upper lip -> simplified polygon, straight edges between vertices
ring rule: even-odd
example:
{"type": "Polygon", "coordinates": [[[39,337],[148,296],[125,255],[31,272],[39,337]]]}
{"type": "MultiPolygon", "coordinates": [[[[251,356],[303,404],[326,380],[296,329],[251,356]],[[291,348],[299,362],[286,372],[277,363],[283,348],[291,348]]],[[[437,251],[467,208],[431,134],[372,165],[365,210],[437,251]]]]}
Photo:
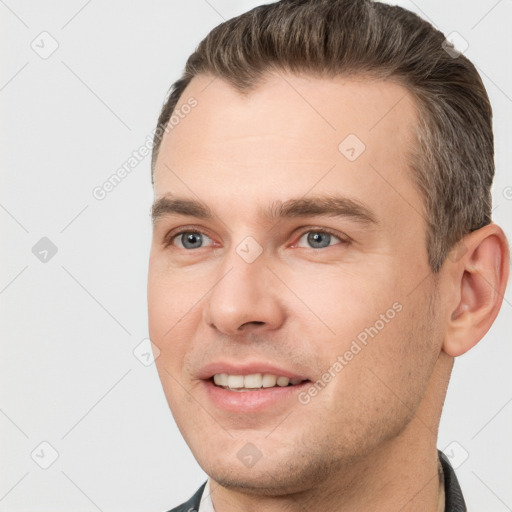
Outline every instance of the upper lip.
{"type": "Polygon", "coordinates": [[[239,362],[219,361],[210,363],[204,366],[199,371],[197,376],[201,379],[211,379],[215,374],[242,375],[247,375],[261,373],[287,377],[291,379],[298,378],[309,380],[307,376],[303,373],[288,369],[266,362],[249,362],[243,363],[239,362]]]}

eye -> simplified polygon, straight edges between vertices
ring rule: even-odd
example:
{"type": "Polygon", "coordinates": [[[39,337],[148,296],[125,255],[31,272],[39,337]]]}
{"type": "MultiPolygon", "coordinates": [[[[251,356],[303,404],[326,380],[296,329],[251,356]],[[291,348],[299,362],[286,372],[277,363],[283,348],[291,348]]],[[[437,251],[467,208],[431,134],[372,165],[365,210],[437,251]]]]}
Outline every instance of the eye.
{"type": "Polygon", "coordinates": [[[317,249],[324,248],[337,243],[345,242],[338,237],[326,231],[318,230],[312,230],[303,234],[297,243],[297,247],[305,247],[304,243],[305,244],[309,244],[306,247],[317,249]]]}
{"type": "Polygon", "coordinates": [[[211,244],[213,241],[211,238],[204,234],[197,231],[183,231],[170,237],[170,241],[168,245],[174,245],[180,248],[187,249],[197,249],[211,244]]]}

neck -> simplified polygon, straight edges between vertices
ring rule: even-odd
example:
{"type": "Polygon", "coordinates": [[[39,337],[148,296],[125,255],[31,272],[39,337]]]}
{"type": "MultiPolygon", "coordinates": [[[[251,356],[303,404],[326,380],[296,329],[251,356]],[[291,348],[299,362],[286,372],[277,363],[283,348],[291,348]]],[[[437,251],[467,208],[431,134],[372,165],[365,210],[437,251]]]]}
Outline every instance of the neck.
{"type": "Polygon", "coordinates": [[[291,495],[269,496],[249,494],[223,487],[212,480],[211,485],[212,500],[216,512],[236,512],[243,510],[250,512],[302,512],[306,509],[310,512],[365,512],[372,509],[381,512],[436,512],[443,509],[443,489],[440,485],[437,446],[437,434],[442,407],[453,359],[441,352],[425,395],[413,417],[399,435],[389,440],[359,460],[342,468],[332,477],[316,486],[291,495]]]}

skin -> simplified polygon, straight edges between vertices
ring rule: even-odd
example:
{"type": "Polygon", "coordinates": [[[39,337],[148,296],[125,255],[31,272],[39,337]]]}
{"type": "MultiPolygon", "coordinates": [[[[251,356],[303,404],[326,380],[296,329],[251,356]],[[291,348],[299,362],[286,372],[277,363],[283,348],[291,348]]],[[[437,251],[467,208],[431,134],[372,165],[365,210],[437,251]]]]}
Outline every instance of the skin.
{"type": "Polygon", "coordinates": [[[148,297],[150,337],[160,351],[156,363],[163,388],[178,427],[203,470],[211,477],[212,498],[216,511],[364,511],[437,511],[438,491],[436,440],[440,416],[454,357],[464,353],[482,338],[498,314],[508,274],[508,246],[503,232],[495,223],[469,234],[435,276],[428,265],[422,198],[411,178],[408,160],[417,113],[413,97],[401,85],[359,77],[324,79],[280,73],[267,76],[265,82],[245,96],[217,77],[197,76],[186,89],[177,108],[193,95],[199,104],[164,137],[154,172],[155,202],[164,197],[196,199],[213,210],[212,220],[162,212],[155,218],[149,270],[148,297]],[[294,398],[256,412],[225,411],[210,400],[199,374],[205,364],[221,360],[249,362],[263,361],[291,369],[315,382],[350,347],[353,340],[397,303],[402,308],[306,405],[294,398]],[[366,207],[376,222],[364,222],[349,216],[310,215],[296,218],[268,219],[262,213],[271,203],[296,198],[318,198],[325,195],[344,196],[366,207]],[[337,148],[348,134],[356,134],[367,149],[351,162],[337,148]],[[257,241],[263,252],[250,264],[235,249],[248,235],[257,241]],[[204,234],[202,247],[185,249],[182,237],[172,235],[181,227],[204,234]],[[243,465],[236,453],[250,441],[262,455],[251,468],[243,465]],[[334,235],[325,247],[311,246],[306,235],[327,230],[334,235]]]}

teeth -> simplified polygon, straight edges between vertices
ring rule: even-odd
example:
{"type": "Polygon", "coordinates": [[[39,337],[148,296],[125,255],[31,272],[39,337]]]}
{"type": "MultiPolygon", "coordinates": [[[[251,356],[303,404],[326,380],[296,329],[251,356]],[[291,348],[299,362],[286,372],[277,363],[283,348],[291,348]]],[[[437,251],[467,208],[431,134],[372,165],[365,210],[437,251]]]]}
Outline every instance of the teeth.
{"type": "Polygon", "coordinates": [[[258,373],[259,374],[254,374],[248,375],[244,377],[244,387],[247,388],[251,389],[260,388],[262,387],[262,381],[263,379],[262,374],[258,373]]]}
{"type": "Polygon", "coordinates": [[[228,379],[227,385],[229,388],[234,389],[243,388],[244,386],[244,377],[240,375],[229,375],[227,381],[228,379]]]}
{"type": "Polygon", "coordinates": [[[230,375],[223,373],[221,374],[215,374],[213,377],[214,383],[218,386],[235,390],[248,389],[257,389],[275,387],[276,385],[280,387],[285,387],[289,385],[296,385],[302,382],[305,379],[297,378],[291,379],[284,376],[278,376],[270,374],[261,374],[261,373],[245,375],[230,375]]]}
{"type": "Polygon", "coordinates": [[[228,375],[226,374],[215,374],[214,377],[214,381],[216,385],[221,386],[227,386],[228,384],[228,375]]]}
{"type": "Polygon", "coordinates": [[[262,381],[262,385],[264,388],[273,387],[276,385],[277,377],[273,375],[269,374],[265,374],[263,377],[262,381]]]}
{"type": "Polygon", "coordinates": [[[288,385],[291,380],[287,377],[278,377],[277,380],[277,385],[281,387],[289,386],[288,385]]]}

